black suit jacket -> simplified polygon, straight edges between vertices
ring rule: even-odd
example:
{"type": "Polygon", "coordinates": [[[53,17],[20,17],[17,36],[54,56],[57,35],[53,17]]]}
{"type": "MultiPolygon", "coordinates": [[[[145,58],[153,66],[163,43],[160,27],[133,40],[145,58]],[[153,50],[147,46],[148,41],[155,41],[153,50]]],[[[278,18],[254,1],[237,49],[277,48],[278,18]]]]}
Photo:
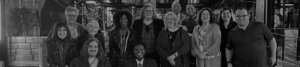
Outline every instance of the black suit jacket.
{"type": "MultiPolygon", "coordinates": [[[[145,58],[143,63],[142,67],[157,67],[156,61],[154,60],[145,58]]],[[[137,64],[136,59],[131,59],[127,60],[127,61],[125,65],[125,67],[138,67],[137,64]]]]}

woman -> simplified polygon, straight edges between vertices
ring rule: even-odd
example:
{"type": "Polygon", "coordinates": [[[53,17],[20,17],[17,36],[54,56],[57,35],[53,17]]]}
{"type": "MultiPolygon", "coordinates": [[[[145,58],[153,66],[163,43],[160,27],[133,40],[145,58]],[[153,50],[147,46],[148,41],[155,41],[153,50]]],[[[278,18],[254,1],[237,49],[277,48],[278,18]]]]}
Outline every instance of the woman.
{"type": "Polygon", "coordinates": [[[104,38],[102,33],[99,32],[100,28],[98,21],[97,21],[94,19],[90,19],[86,25],[86,27],[85,27],[87,31],[86,30],[83,36],[79,37],[77,42],[79,43],[78,49],[81,50],[81,49],[83,45],[86,40],[92,37],[96,38],[101,41],[103,47],[104,46],[105,48],[105,53],[107,54],[109,52],[108,47],[104,45],[104,38]]]}
{"type": "Polygon", "coordinates": [[[194,29],[192,39],[192,50],[191,52],[193,56],[197,58],[196,61],[196,66],[199,67],[221,67],[221,55],[220,51],[221,37],[221,32],[219,27],[217,24],[213,23],[212,19],[213,15],[210,9],[206,8],[203,8],[198,15],[199,21],[199,25],[197,25],[194,29]]]}
{"type": "Polygon", "coordinates": [[[158,51],[160,58],[161,66],[164,67],[186,67],[186,65],[184,63],[184,62],[188,62],[187,61],[183,59],[186,53],[187,54],[190,50],[190,39],[188,35],[188,32],[183,30],[178,26],[177,27],[178,23],[176,21],[176,14],[172,12],[168,12],[165,17],[164,19],[165,23],[166,29],[162,30],[159,34],[156,45],[156,50],[158,51]]]}
{"type": "Polygon", "coordinates": [[[114,31],[112,31],[112,35],[110,39],[111,39],[109,43],[110,43],[110,47],[109,45],[110,50],[109,57],[111,58],[111,62],[113,67],[124,67],[125,60],[127,60],[132,57],[133,57],[133,51],[132,53],[133,46],[136,41],[135,35],[135,31],[131,28],[130,27],[130,26],[132,22],[132,14],[127,11],[118,11],[114,16],[114,21],[116,25],[116,27],[114,31]]]}
{"type": "Polygon", "coordinates": [[[154,8],[151,4],[148,4],[144,5],[144,6],[141,11],[141,19],[135,20],[133,26],[134,30],[135,28],[136,34],[136,38],[138,42],[142,42],[145,43],[147,48],[146,49],[147,51],[145,57],[149,57],[148,58],[159,60],[158,59],[157,55],[158,56],[157,52],[156,52],[154,47],[155,47],[156,40],[159,33],[162,29],[164,27],[163,22],[162,20],[156,19],[157,17],[156,18],[155,6],[154,8]]]}
{"type": "Polygon", "coordinates": [[[221,61],[222,67],[227,67],[226,53],[225,51],[227,38],[228,32],[234,28],[237,24],[233,21],[232,17],[232,13],[230,9],[226,8],[224,8],[221,12],[221,17],[219,21],[220,21],[219,24],[221,32],[221,37],[222,35],[221,40],[220,50],[221,52],[221,61]]]}
{"type": "Polygon", "coordinates": [[[75,58],[76,59],[72,60],[71,65],[70,67],[113,67],[110,64],[109,60],[108,59],[105,55],[104,47],[102,45],[97,38],[93,38],[93,37],[89,39],[84,43],[84,44],[81,51],[80,52],[80,56],[75,58]]]}
{"type": "Polygon", "coordinates": [[[54,26],[52,30],[53,32],[50,34],[48,35],[53,35],[48,37],[50,39],[47,42],[47,46],[46,46],[48,50],[48,54],[47,59],[49,66],[50,67],[64,67],[69,65],[72,59],[79,55],[77,55],[77,52],[76,45],[71,42],[70,32],[68,27],[66,23],[67,22],[57,22],[54,26]]]}

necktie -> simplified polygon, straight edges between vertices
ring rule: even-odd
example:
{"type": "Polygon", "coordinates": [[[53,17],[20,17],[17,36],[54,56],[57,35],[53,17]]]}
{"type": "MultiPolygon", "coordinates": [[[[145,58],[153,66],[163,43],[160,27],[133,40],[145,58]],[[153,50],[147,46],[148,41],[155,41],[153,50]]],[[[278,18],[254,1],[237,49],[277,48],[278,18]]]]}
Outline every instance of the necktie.
{"type": "Polygon", "coordinates": [[[138,63],[138,67],[142,67],[142,64],[140,63],[138,63]]]}

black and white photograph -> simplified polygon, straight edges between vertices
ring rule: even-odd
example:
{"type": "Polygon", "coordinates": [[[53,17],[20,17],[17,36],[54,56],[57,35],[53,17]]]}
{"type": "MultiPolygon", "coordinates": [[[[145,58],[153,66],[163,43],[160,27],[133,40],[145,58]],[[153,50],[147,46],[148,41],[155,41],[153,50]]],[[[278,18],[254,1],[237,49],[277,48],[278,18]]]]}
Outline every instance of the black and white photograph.
{"type": "Polygon", "coordinates": [[[300,0],[0,0],[0,67],[300,67],[300,0]]]}

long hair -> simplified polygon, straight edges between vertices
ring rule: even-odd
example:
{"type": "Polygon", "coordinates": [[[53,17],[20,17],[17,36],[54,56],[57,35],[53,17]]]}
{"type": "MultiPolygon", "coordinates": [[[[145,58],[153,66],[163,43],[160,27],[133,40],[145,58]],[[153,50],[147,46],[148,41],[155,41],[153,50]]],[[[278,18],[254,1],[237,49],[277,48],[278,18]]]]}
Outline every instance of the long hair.
{"type": "MultiPolygon", "coordinates": [[[[222,13],[227,10],[231,13],[232,16],[233,11],[232,13],[231,9],[227,8],[225,8],[220,12],[220,16],[221,16],[219,20],[221,22],[219,22],[222,26],[224,24],[224,20],[222,18],[222,13]]],[[[232,22],[233,21],[233,17],[231,16],[229,21],[232,22]]]]}
{"type": "Polygon", "coordinates": [[[141,15],[141,19],[144,19],[146,17],[144,16],[146,8],[150,7],[154,10],[152,11],[153,13],[152,19],[158,18],[157,17],[156,8],[150,3],[146,3],[141,10],[140,15],[141,15]]]}
{"type": "Polygon", "coordinates": [[[54,40],[58,40],[69,41],[71,38],[71,34],[69,28],[67,24],[68,23],[63,21],[59,21],[55,23],[51,30],[49,35],[48,36],[48,40],[53,41],[54,40]],[[67,30],[67,35],[64,39],[60,39],[58,36],[57,32],[59,28],[60,28],[63,27],[67,30]]]}
{"type": "Polygon", "coordinates": [[[91,42],[95,41],[98,45],[98,51],[96,57],[97,59],[101,60],[105,58],[105,53],[104,48],[102,44],[97,38],[92,37],[90,38],[84,42],[84,44],[81,49],[80,52],[80,56],[85,57],[89,57],[88,50],[88,46],[89,46],[91,42]]]}
{"type": "Polygon", "coordinates": [[[130,28],[132,24],[132,18],[133,20],[132,15],[129,11],[122,10],[124,11],[119,11],[114,14],[113,19],[116,26],[115,27],[116,30],[119,30],[121,26],[120,20],[123,15],[125,15],[127,18],[128,22],[127,27],[129,27],[130,28]]]}
{"type": "Polygon", "coordinates": [[[196,22],[198,22],[199,25],[202,25],[203,23],[201,19],[201,15],[203,12],[203,11],[207,10],[209,12],[210,18],[209,22],[212,23],[214,23],[213,19],[214,21],[212,10],[210,8],[204,7],[204,9],[203,7],[197,15],[196,22]]]}

